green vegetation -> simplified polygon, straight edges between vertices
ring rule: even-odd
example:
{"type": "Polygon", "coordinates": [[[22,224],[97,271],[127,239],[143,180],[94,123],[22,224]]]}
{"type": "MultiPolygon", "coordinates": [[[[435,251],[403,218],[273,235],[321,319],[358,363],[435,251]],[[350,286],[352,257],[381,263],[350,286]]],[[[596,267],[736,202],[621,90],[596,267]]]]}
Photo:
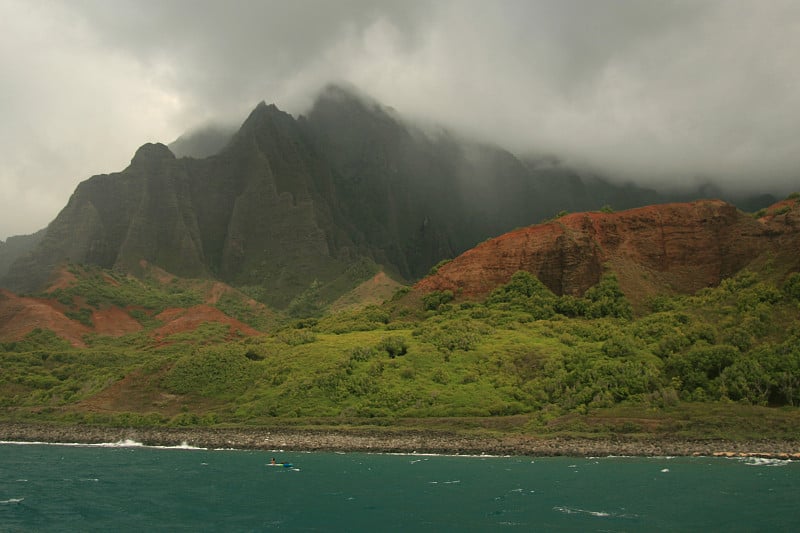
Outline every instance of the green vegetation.
{"type": "Polygon", "coordinates": [[[59,288],[39,296],[53,299],[66,306],[74,309],[72,318],[90,326],[91,309],[80,307],[78,302],[85,302],[88,307],[97,309],[105,305],[113,305],[121,307],[143,308],[155,314],[169,307],[187,307],[202,303],[202,298],[192,287],[190,282],[175,278],[169,283],[162,283],[152,279],[140,279],[95,267],[71,265],[69,270],[76,278],[65,288],[59,288]]]}
{"type": "MultiPolygon", "coordinates": [[[[684,436],[743,435],[771,431],[762,420],[773,419],[781,436],[800,437],[800,429],[782,419],[795,416],[800,397],[800,272],[791,274],[777,285],[747,271],[692,296],[659,296],[650,302],[650,312],[635,317],[614,276],[606,276],[582,297],[556,296],[530,273],[519,272],[482,302],[458,302],[449,291],[430,293],[409,310],[402,297],[387,304],[300,320],[263,336],[229,340],[227,326],[211,324],[158,341],[144,332],[117,338],[95,336],[87,340],[87,348],[74,348],[47,330],[36,330],[20,341],[1,344],[0,417],[16,420],[53,420],[138,425],[281,424],[406,424],[400,420],[449,420],[445,426],[502,424],[501,420],[517,420],[514,431],[569,434],[676,432],[684,436]],[[130,387],[99,414],[89,407],[101,391],[123,386],[130,387]],[[723,413],[718,421],[706,413],[723,413]]],[[[194,302],[189,294],[121,278],[115,288],[140,305],[159,309],[168,301],[194,302]]],[[[64,288],[58,296],[93,297],[99,304],[120,297],[98,287],[91,279],[77,284],[95,292],[64,288]]],[[[233,301],[220,303],[220,308],[235,306],[233,301]]]]}

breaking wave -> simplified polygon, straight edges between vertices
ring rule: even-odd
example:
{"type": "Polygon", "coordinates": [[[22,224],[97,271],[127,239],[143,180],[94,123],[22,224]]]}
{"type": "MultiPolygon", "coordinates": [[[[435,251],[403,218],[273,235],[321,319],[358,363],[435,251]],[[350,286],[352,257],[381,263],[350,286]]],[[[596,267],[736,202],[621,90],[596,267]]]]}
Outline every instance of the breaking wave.
{"type": "Polygon", "coordinates": [[[751,457],[746,458],[740,458],[741,462],[749,466],[785,466],[790,464],[793,462],[789,460],[769,458],[751,457]]]}
{"type": "Polygon", "coordinates": [[[562,506],[554,506],[553,510],[566,514],[585,515],[600,518],[636,518],[638,515],[630,514],[623,514],[604,511],[595,511],[577,508],[562,506]]]}

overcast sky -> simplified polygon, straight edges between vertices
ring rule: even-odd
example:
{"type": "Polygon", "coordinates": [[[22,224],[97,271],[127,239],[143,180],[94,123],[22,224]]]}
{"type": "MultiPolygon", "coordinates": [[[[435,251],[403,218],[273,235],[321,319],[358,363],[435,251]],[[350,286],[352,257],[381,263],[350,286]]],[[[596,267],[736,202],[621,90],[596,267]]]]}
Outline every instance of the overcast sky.
{"type": "Polygon", "coordinates": [[[78,183],[94,174],[123,170],[140,144],[152,141],[170,142],[187,130],[212,120],[239,121],[262,99],[296,115],[305,111],[318,88],[330,81],[346,81],[406,116],[438,123],[522,153],[554,153],[566,161],[645,184],[692,184],[708,178],[744,190],[786,192],[800,189],[800,2],[793,0],[702,1],[614,0],[438,0],[434,1],[298,0],[203,1],[199,0],[0,0],[0,239],[41,229],[54,218],[78,183]]]}

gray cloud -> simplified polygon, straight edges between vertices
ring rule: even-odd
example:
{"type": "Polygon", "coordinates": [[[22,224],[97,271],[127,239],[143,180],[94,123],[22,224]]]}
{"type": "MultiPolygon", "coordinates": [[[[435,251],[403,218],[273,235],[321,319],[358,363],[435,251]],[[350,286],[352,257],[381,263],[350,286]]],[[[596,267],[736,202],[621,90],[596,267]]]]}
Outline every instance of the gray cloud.
{"type": "Polygon", "coordinates": [[[626,0],[496,1],[277,1],[0,0],[0,62],[5,78],[0,94],[0,238],[41,228],[59,211],[78,182],[93,174],[123,169],[138,145],[155,140],[169,142],[189,128],[211,120],[238,121],[262,98],[296,114],[305,111],[319,87],[330,81],[347,81],[405,115],[424,121],[437,122],[480,139],[493,141],[517,152],[553,153],[574,164],[649,185],[678,186],[709,179],[739,190],[784,192],[800,188],[800,73],[794,56],[800,47],[800,4],[793,1],[652,1],[626,0]]]}

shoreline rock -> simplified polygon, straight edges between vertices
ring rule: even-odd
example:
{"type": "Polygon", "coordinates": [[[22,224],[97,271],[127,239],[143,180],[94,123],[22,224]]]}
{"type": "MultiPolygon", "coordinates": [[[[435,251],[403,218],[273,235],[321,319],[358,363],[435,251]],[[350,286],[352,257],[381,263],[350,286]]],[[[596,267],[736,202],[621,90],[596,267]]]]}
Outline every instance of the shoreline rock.
{"type": "Polygon", "coordinates": [[[800,441],[766,440],[762,441],[694,440],[651,437],[643,438],[616,437],[604,438],[539,437],[518,435],[492,437],[405,430],[387,433],[365,430],[340,430],[253,428],[125,428],[79,425],[73,426],[15,423],[0,423],[0,441],[91,444],[124,442],[128,440],[152,446],[177,446],[184,445],[211,449],[228,448],[235,449],[391,453],[429,453],[455,455],[507,455],[540,457],[557,456],[591,457],[610,456],[692,456],[760,458],[790,460],[800,460],[800,441]]]}

